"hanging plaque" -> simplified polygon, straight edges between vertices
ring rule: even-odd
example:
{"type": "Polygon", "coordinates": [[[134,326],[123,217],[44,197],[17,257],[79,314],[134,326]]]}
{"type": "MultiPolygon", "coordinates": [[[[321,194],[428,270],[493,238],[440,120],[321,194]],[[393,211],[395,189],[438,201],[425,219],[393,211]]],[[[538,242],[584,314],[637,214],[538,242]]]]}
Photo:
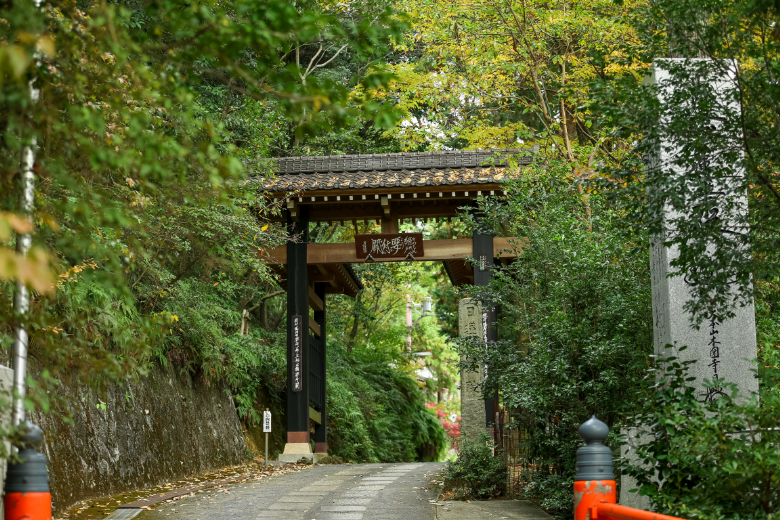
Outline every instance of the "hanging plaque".
{"type": "Polygon", "coordinates": [[[408,258],[410,255],[415,258],[424,256],[423,241],[422,233],[394,233],[392,234],[362,234],[356,235],[356,254],[357,258],[364,259],[369,255],[374,259],[381,258],[408,258]]]}
{"type": "Polygon", "coordinates": [[[302,355],[303,323],[302,316],[295,314],[292,318],[292,359],[293,363],[292,370],[292,392],[298,392],[302,391],[303,374],[302,361],[302,355]]]}

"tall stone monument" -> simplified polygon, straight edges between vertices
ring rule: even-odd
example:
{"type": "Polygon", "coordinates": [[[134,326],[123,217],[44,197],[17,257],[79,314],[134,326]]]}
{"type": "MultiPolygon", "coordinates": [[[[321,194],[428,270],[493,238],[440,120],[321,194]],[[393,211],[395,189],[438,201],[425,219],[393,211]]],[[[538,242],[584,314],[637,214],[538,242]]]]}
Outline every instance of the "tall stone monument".
{"type": "MultiPolygon", "coordinates": [[[[461,374],[461,436],[475,440],[485,429],[485,402],[480,384],[484,379],[484,370],[467,371],[463,370],[461,374]]],[[[483,338],[483,316],[481,304],[474,298],[462,298],[459,303],[459,334],[461,338],[470,337],[483,338]]]]}
{"type": "MultiPolygon", "coordinates": [[[[727,320],[719,320],[714,316],[709,318],[697,328],[693,326],[691,316],[683,307],[692,299],[692,286],[703,273],[669,276],[675,270],[670,264],[680,255],[677,246],[667,247],[663,243],[677,231],[672,223],[681,219],[699,219],[704,223],[722,226],[720,233],[726,233],[735,221],[734,215],[747,210],[747,196],[740,181],[745,172],[738,166],[725,165],[732,170],[722,179],[714,179],[710,190],[698,200],[686,200],[687,212],[681,212],[668,206],[664,208],[664,236],[652,237],[650,254],[653,322],[655,355],[665,357],[673,356],[682,361],[696,360],[690,369],[689,376],[697,378],[689,383],[696,388],[701,401],[713,401],[727,391],[720,387],[705,388],[704,380],[722,379],[738,386],[740,399],[745,399],[758,391],[758,382],[754,374],[757,351],[754,305],[751,300],[748,305],[734,307],[735,316],[727,320]],[[696,210],[706,206],[704,213],[696,210]]],[[[671,67],[698,67],[706,64],[704,59],[656,59],[645,84],[657,85],[661,102],[666,104],[679,84],[669,71],[671,67]]],[[[655,156],[647,159],[647,170],[655,169],[665,175],[690,176],[698,174],[690,168],[679,168],[678,154],[682,153],[679,143],[661,139],[656,145],[655,156]]],[[[621,505],[643,509],[649,509],[649,499],[628,491],[636,488],[634,480],[624,475],[620,498],[621,505]]],[[[728,88],[733,88],[732,78],[721,75],[711,84],[726,110],[740,110],[726,97],[728,88]]],[[[637,429],[627,433],[628,443],[622,450],[623,457],[636,462],[635,447],[650,435],[649,431],[637,429]]],[[[719,159],[718,150],[710,150],[715,162],[719,159]]],[[[710,245],[704,254],[711,255],[715,246],[710,245]]],[[[691,132],[704,131],[691,128],[691,132]]]]}
{"type": "MultiPolygon", "coordinates": [[[[681,212],[668,207],[664,210],[665,236],[653,237],[650,252],[655,355],[673,355],[682,361],[695,360],[690,375],[697,378],[691,384],[701,387],[700,396],[703,401],[712,401],[723,393],[719,388],[703,388],[703,381],[721,378],[738,386],[741,398],[745,398],[758,391],[758,382],[754,374],[757,349],[754,306],[752,300],[745,306],[734,305],[734,318],[720,321],[714,316],[708,318],[698,329],[691,324],[691,316],[683,307],[692,297],[692,287],[711,273],[692,272],[681,276],[668,277],[674,270],[670,263],[680,255],[677,247],[665,247],[663,243],[677,232],[673,223],[681,219],[710,225],[726,236],[747,230],[735,229],[747,210],[747,194],[741,186],[744,172],[739,165],[726,164],[730,175],[710,181],[706,194],[697,194],[698,199],[686,200],[688,210],[681,212]],[[679,351],[681,346],[687,346],[687,350],[679,351]],[[666,349],[665,345],[673,345],[673,349],[666,349]]],[[[666,102],[678,86],[669,70],[673,66],[698,67],[714,63],[709,59],[656,59],[647,82],[658,86],[661,102],[666,102]]],[[[662,168],[663,175],[675,175],[685,178],[698,174],[692,166],[680,167],[676,156],[691,152],[681,152],[679,143],[660,142],[655,156],[649,160],[648,168],[662,168]]],[[[733,79],[720,74],[711,83],[724,109],[738,113],[740,109],[726,97],[729,89],[733,89],[733,79]]],[[[712,164],[720,161],[718,150],[706,150],[712,164]]],[[[710,244],[704,254],[713,255],[716,246],[710,244]]]]}

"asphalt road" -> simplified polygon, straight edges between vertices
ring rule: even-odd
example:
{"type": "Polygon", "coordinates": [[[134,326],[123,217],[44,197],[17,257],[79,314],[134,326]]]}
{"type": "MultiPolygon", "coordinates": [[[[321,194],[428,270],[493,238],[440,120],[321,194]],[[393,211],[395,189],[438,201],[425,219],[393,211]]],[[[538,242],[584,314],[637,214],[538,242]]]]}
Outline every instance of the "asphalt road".
{"type": "Polygon", "coordinates": [[[136,516],[136,520],[261,520],[277,518],[287,520],[432,520],[436,518],[435,504],[441,488],[436,482],[443,468],[441,463],[400,463],[392,464],[319,465],[299,472],[287,474],[264,481],[232,485],[227,491],[199,493],[185,499],[165,504],[136,516]]]}

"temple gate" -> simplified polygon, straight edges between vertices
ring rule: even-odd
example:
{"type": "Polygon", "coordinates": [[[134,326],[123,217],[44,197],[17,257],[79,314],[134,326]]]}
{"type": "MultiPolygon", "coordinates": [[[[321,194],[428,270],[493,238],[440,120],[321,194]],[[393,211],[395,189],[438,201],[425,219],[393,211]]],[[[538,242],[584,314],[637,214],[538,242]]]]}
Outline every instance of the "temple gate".
{"type": "MultiPolygon", "coordinates": [[[[277,177],[262,184],[261,189],[267,197],[280,201],[284,209],[279,221],[286,223],[288,232],[297,239],[267,253],[263,261],[279,267],[287,287],[287,444],[279,460],[294,461],[304,456],[316,459],[327,454],[326,352],[326,310],[328,294],[345,294],[354,298],[363,287],[350,263],[406,261],[441,261],[453,285],[487,285],[496,262],[511,262],[520,246],[511,238],[501,238],[477,232],[469,239],[425,240],[417,233],[399,233],[399,221],[451,219],[464,211],[476,211],[476,200],[481,197],[503,195],[502,181],[520,173],[519,165],[530,164],[534,150],[507,150],[491,150],[280,158],[271,161],[277,177]],[[355,243],[309,243],[309,226],[336,222],[354,224],[356,233],[358,221],[374,221],[381,226],[381,234],[360,236],[355,243]],[[310,445],[310,423],[314,423],[314,454],[310,445]]],[[[495,308],[485,308],[480,332],[486,343],[497,339],[495,308]]],[[[484,428],[491,433],[498,405],[497,390],[484,403],[484,428]]]]}

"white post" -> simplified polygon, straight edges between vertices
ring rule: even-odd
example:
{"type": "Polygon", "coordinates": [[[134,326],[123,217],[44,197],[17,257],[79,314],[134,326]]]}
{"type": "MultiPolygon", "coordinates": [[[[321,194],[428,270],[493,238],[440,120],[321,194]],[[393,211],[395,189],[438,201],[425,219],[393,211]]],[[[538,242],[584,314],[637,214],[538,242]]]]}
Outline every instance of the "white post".
{"type": "MultiPolygon", "coordinates": [[[[14,391],[12,413],[12,426],[22,423],[25,417],[24,400],[26,393],[26,381],[28,342],[29,338],[25,324],[29,307],[29,291],[22,281],[17,281],[14,302],[14,308],[20,317],[20,322],[15,331],[12,366],[14,372],[13,379],[13,385],[14,391]]],[[[28,145],[23,148],[21,164],[21,196],[20,211],[25,218],[31,220],[34,202],[34,175],[33,171],[35,159],[34,153],[35,141],[34,136],[28,145]]],[[[32,233],[18,233],[17,238],[16,251],[21,257],[26,257],[30,248],[32,240],[32,233]]],[[[30,96],[34,102],[38,100],[39,92],[30,81],[30,96]]]]}
{"type": "Polygon", "coordinates": [[[269,451],[269,434],[271,431],[271,423],[272,425],[271,416],[271,412],[266,408],[263,414],[263,431],[265,434],[265,454],[264,465],[268,465],[269,451]]]}

